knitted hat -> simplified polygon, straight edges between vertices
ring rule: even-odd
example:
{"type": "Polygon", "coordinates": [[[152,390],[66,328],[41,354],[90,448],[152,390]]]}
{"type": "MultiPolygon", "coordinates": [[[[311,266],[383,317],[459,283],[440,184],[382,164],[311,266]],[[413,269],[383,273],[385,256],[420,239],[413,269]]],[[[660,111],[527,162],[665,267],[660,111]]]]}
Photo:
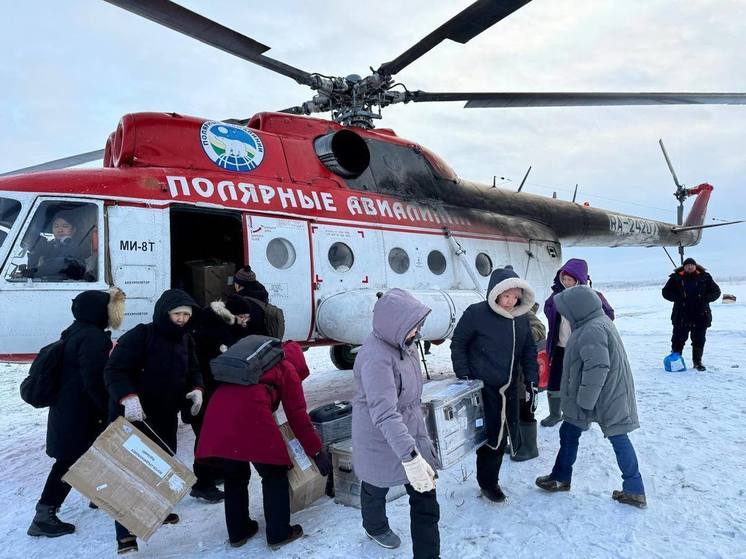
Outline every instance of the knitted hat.
{"type": "Polygon", "coordinates": [[[689,257],[684,260],[683,263],[684,266],[688,264],[692,264],[696,266],[697,264],[695,260],[693,258],[689,257]]]}
{"type": "Polygon", "coordinates": [[[243,287],[247,286],[250,282],[256,282],[256,277],[255,273],[251,269],[251,267],[247,265],[237,271],[234,276],[234,283],[239,285],[243,287]]]}
{"type": "Polygon", "coordinates": [[[191,316],[192,314],[192,309],[190,306],[182,305],[183,306],[178,306],[173,309],[169,310],[169,314],[181,313],[185,313],[191,316]]]}

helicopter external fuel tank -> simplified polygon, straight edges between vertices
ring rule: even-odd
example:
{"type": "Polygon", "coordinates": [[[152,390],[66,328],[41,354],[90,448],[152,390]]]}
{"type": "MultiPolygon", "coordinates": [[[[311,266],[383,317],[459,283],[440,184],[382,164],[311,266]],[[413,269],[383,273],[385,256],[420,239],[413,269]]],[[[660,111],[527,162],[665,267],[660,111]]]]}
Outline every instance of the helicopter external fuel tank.
{"type": "MultiPolygon", "coordinates": [[[[373,308],[377,300],[378,291],[373,289],[358,289],[332,295],[321,301],[317,309],[316,320],[316,327],[321,337],[351,344],[361,344],[372,331],[373,308]]],[[[459,319],[468,306],[484,300],[484,296],[480,292],[469,290],[410,290],[411,294],[432,310],[424,324],[421,334],[424,340],[443,340],[450,337],[459,319]]]]}

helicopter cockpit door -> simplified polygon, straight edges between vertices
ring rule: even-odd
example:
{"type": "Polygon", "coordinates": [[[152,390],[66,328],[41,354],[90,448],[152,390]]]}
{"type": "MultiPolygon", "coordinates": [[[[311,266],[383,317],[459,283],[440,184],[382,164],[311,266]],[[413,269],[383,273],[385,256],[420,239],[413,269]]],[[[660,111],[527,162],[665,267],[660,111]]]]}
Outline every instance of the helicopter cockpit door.
{"type": "Polygon", "coordinates": [[[155,302],[163,291],[170,286],[170,267],[169,226],[168,211],[164,209],[122,205],[107,206],[107,223],[109,234],[108,252],[110,273],[113,284],[122,289],[127,297],[124,320],[122,329],[127,330],[142,322],[146,323],[151,321],[155,302]]]}
{"type": "Polygon", "coordinates": [[[303,341],[309,338],[312,325],[313,308],[312,295],[312,272],[309,225],[306,220],[281,218],[256,215],[245,215],[248,244],[248,252],[247,259],[257,278],[268,290],[270,303],[282,309],[285,317],[285,339],[303,341]]]}

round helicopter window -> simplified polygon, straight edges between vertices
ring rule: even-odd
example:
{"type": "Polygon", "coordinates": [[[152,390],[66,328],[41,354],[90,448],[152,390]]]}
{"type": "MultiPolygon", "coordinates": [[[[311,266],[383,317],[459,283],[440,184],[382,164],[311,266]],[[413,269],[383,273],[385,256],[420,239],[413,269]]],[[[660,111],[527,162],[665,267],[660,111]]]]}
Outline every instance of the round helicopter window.
{"type": "Polygon", "coordinates": [[[336,242],[329,247],[328,258],[329,262],[334,269],[339,272],[347,272],[352,268],[354,261],[354,256],[350,247],[344,243],[336,242]]]}
{"type": "Polygon", "coordinates": [[[430,271],[437,275],[443,274],[446,269],[447,264],[445,257],[439,250],[434,250],[429,253],[427,261],[430,271]]]}
{"type": "Polygon", "coordinates": [[[294,263],[296,259],[296,253],[294,247],[291,242],[283,238],[273,238],[268,244],[266,250],[266,255],[267,259],[273,267],[283,270],[291,267],[294,263]]]}
{"type": "Polygon", "coordinates": [[[404,249],[397,247],[391,249],[388,256],[388,261],[389,265],[394,272],[399,274],[403,274],[408,270],[410,263],[409,257],[407,253],[404,249]]]}
{"type": "Polygon", "coordinates": [[[475,263],[476,267],[479,274],[484,277],[488,277],[491,273],[493,269],[493,264],[489,256],[485,253],[480,253],[476,256],[475,263]]]}

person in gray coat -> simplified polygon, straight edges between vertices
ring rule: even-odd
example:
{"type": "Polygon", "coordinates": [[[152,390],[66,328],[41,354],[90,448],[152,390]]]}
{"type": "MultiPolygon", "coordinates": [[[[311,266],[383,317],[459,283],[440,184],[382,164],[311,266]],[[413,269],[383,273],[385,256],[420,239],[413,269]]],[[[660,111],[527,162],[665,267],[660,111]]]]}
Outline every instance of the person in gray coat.
{"type": "Polygon", "coordinates": [[[623,479],[623,489],[613,491],[612,498],[622,503],[642,508],[646,506],[645,491],[635,451],[627,434],[639,427],[633,376],[620,335],[613,323],[603,312],[601,298],[589,287],[581,285],[567,289],[555,297],[556,307],[561,316],[569,321],[572,331],[565,350],[561,388],[563,423],[560,429],[560,448],[551,474],[537,478],[536,483],[542,489],[553,492],[570,490],[573,465],[576,459],[580,436],[595,421],[612,444],[623,479]]]}
{"type": "Polygon", "coordinates": [[[421,407],[421,398],[423,383],[419,359],[413,343],[430,310],[404,289],[392,289],[381,296],[374,306],[372,333],[367,337],[357,355],[353,369],[357,390],[353,401],[352,432],[353,464],[354,472],[361,481],[361,509],[363,526],[367,536],[385,548],[397,548],[401,539],[390,529],[386,513],[386,496],[389,488],[404,485],[409,496],[413,550],[415,559],[440,557],[440,542],[438,525],[440,514],[436,496],[434,467],[437,462],[432,444],[427,432],[421,407]]]}

